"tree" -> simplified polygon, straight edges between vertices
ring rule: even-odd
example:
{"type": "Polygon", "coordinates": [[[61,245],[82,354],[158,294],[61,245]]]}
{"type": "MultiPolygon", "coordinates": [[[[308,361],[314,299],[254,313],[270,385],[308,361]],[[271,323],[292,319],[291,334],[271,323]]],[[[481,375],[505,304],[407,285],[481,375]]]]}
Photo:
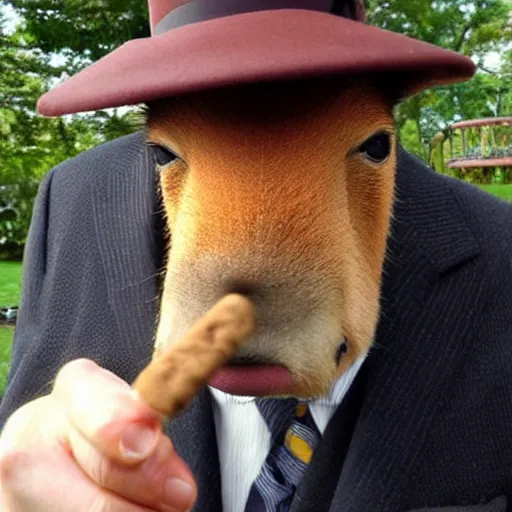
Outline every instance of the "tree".
{"type": "Polygon", "coordinates": [[[46,119],[36,115],[34,111],[35,101],[47,88],[51,76],[48,58],[45,54],[30,47],[31,35],[20,30],[10,33],[6,30],[6,19],[0,10],[0,199],[0,255],[20,256],[25,242],[33,201],[40,179],[52,166],[101,141],[88,121],[79,117],[68,119],[46,119]]]}
{"type": "Polygon", "coordinates": [[[501,116],[511,115],[512,111],[512,49],[510,49],[502,54],[502,61],[501,72],[499,77],[500,81],[499,85],[497,86],[496,109],[496,115],[501,116]]]}
{"type": "Polygon", "coordinates": [[[8,2],[20,13],[25,21],[25,30],[34,37],[34,46],[46,53],[63,53],[69,57],[77,57],[80,63],[97,60],[129,39],[149,36],[148,14],[145,0],[12,0],[8,2]]]}
{"type": "Polygon", "coordinates": [[[430,140],[440,130],[444,130],[453,120],[500,115],[506,100],[503,95],[509,93],[510,87],[506,85],[505,73],[487,70],[484,59],[491,51],[500,51],[512,41],[512,8],[509,0],[429,0],[368,0],[369,23],[462,53],[473,58],[478,67],[478,72],[473,80],[459,85],[437,88],[416,96],[403,103],[397,110],[397,123],[404,145],[426,161],[430,161],[430,140]]]}
{"type": "Polygon", "coordinates": [[[32,0],[20,0],[10,2],[20,16],[21,23],[14,29],[8,30],[4,10],[0,11],[0,256],[20,256],[25,241],[34,198],[40,180],[47,171],[59,163],[91,147],[133,131],[140,125],[133,112],[111,111],[49,119],[36,115],[35,106],[38,98],[65,73],[73,73],[132,37],[148,35],[146,3],[138,0],[122,1],[32,0]]]}

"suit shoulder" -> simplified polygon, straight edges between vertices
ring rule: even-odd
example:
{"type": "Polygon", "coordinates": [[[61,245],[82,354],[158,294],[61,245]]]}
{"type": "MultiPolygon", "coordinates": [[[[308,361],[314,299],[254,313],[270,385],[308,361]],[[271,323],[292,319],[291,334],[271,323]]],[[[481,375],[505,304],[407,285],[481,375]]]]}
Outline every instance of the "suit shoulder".
{"type": "Polygon", "coordinates": [[[453,192],[461,210],[476,238],[481,241],[480,245],[483,250],[488,249],[493,246],[500,247],[503,249],[508,248],[512,252],[512,204],[506,202],[497,198],[473,185],[469,184],[450,178],[443,177],[453,192]]]}
{"type": "Polygon", "coordinates": [[[106,173],[115,172],[133,164],[144,150],[144,133],[138,132],[105,143],[84,152],[58,165],[49,172],[49,178],[52,183],[52,189],[63,187],[66,191],[76,190],[82,185],[100,179],[106,173]]]}
{"type": "MultiPolygon", "coordinates": [[[[406,183],[408,190],[412,190],[411,196],[413,201],[419,203],[422,208],[427,208],[430,215],[438,221],[438,216],[432,209],[432,204],[443,211],[438,215],[450,215],[452,219],[452,228],[455,219],[467,226],[483,252],[506,246],[512,250],[512,205],[493,196],[474,185],[435,172],[414,156],[402,150],[399,153],[399,164],[402,169],[402,182],[406,183]]],[[[441,226],[429,225],[429,228],[440,230],[441,226]]],[[[448,224],[450,219],[444,218],[443,223],[448,224]]]]}
{"type": "Polygon", "coordinates": [[[501,339],[512,348],[512,318],[509,307],[502,299],[512,294],[512,205],[493,196],[472,185],[453,179],[443,177],[448,185],[452,190],[461,212],[478,244],[482,261],[487,285],[491,291],[488,297],[487,313],[482,317],[482,321],[487,331],[491,331],[490,324],[494,325],[495,339],[501,339]]]}
{"type": "MultiPolygon", "coordinates": [[[[96,191],[109,190],[112,195],[117,192],[108,189],[108,184],[114,174],[130,176],[130,172],[145,153],[144,133],[136,133],[106,143],[78,155],[62,163],[49,171],[40,185],[33,219],[39,223],[44,216],[48,225],[48,237],[70,232],[69,228],[76,224],[77,220],[90,213],[92,202],[92,196],[96,191]]],[[[138,172],[150,172],[151,167],[147,165],[138,165],[138,172]]]]}

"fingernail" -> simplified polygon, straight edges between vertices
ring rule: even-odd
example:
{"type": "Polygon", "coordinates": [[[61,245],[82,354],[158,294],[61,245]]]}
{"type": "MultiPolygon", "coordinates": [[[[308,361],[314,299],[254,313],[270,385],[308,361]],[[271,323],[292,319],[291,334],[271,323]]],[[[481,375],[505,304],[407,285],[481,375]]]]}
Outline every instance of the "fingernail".
{"type": "Polygon", "coordinates": [[[148,456],[154,448],[158,440],[158,431],[146,425],[138,424],[134,423],[129,425],[124,430],[119,445],[122,455],[128,458],[133,458],[142,459],[148,456]]]}
{"type": "Polygon", "coordinates": [[[177,511],[186,511],[190,510],[194,503],[195,497],[195,491],[191,484],[179,479],[170,477],[165,481],[163,492],[163,502],[164,508],[169,507],[177,511]]]}

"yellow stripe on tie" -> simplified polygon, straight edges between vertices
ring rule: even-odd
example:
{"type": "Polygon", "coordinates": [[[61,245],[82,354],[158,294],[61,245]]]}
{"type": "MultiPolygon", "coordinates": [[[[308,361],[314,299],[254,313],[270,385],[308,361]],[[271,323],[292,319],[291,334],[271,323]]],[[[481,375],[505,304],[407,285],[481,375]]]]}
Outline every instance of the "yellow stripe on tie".
{"type": "Polygon", "coordinates": [[[290,430],[286,433],[285,440],[285,445],[288,450],[292,453],[292,455],[306,464],[309,464],[312,457],[313,451],[310,445],[306,441],[299,437],[294,434],[290,430]]]}
{"type": "Polygon", "coordinates": [[[299,404],[296,409],[296,417],[302,417],[306,415],[308,408],[307,404],[302,403],[304,404],[299,404]]]}

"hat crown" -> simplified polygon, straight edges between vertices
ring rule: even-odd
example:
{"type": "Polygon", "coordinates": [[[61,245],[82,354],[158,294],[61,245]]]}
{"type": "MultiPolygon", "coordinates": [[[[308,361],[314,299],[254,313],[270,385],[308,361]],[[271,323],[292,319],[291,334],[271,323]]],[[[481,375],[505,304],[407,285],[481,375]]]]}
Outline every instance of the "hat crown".
{"type": "MultiPolygon", "coordinates": [[[[318,10],[328,12],[359,21],[364,21],[365,12],[362,0],[264,0],[152,0],[148,0],[151,28],[153,33],[157,32],[156,28],[164,19],[179,8],[198,11],[204,10],[204,20],[223,16],[230,12],[234,14],[259,10],[267,10],[287,8],[318,10]],[[218,17],[211,14],[218,10],[218,17]]],[[[196,20],[201,22],[201,16],[196,20]]]]}
{"type": "Polygon", "coordinates": [[[181,5],[185,4],[189,2],[189,0],[148,0],[151,27],[153,28],[168,14],[176,8],[181,5]]]}

